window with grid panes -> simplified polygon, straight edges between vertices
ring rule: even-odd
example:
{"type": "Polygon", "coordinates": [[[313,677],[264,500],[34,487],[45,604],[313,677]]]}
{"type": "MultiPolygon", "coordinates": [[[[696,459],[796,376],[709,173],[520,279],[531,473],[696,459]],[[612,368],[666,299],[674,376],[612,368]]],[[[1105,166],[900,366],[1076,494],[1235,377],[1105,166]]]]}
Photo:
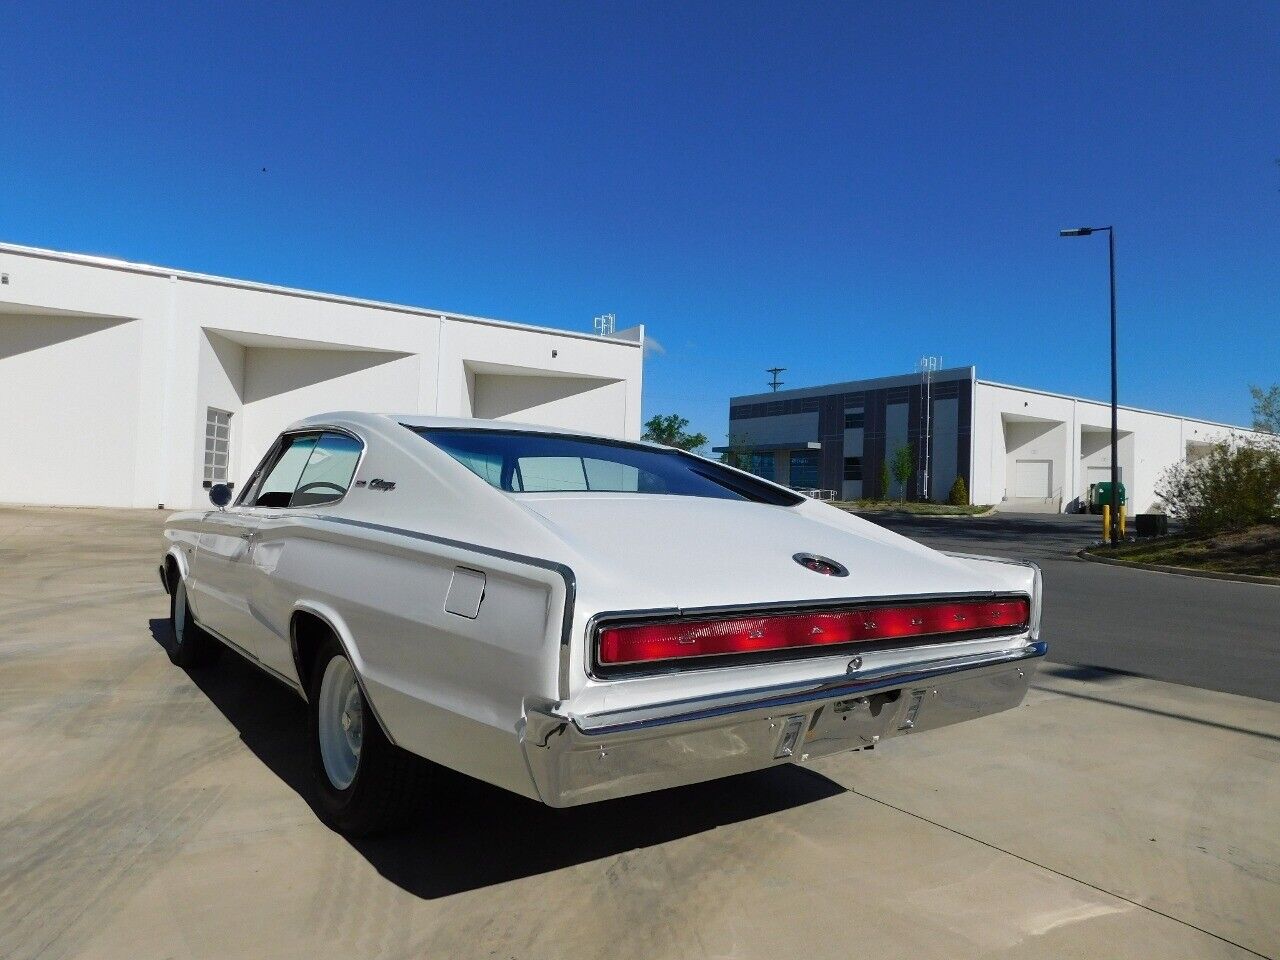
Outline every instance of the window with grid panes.
{"type": "Polygon", "coordinates": [[[226,483],[229,476],[229,428],[231,413],[210,407],[206,415],[203,469],[203,480],[206,487],[216,483],[226,483]]]}

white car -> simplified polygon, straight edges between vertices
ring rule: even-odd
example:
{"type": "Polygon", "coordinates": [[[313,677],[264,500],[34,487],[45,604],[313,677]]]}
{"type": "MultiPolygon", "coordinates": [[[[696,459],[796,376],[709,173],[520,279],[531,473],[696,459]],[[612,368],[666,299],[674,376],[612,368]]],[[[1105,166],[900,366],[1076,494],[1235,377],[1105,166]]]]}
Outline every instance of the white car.
{"type": "Polygon", "coordinates": [[[225,643],[307,700],[318,807],[329,824],[354,835],[397,824],[421,802],[432,761],[558,808],[680,785],[854,749],[1015,707],[1025,697],[1030,667],[1046,650],[1039,638],[1042,580],[1034,564],[939,553],[826,504],[705,458],[661,446],[498,422],[336,412],[299,421],[281,435],[234,500],[225,484],[210,490],[217,509],[179,513],[168,520],[161,576],[171,598],[171,659],[184,667],[210,661],[225,643]]]}

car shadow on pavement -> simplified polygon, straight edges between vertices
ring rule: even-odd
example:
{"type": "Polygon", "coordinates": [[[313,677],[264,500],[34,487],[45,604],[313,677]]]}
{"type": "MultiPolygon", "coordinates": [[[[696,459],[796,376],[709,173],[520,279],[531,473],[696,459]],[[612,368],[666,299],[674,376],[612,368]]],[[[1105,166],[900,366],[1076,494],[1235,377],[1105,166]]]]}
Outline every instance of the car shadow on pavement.
{"type": "Polygon", "coordinates": [[[1280,737],[1268,732],[1219,721],[1210,717],[1198,716],[1192,713],[1175,711],[1122,698],[1124,687],[1129,681],[1158,680],[1145,674],[1085,664],[1044,663],[1038,671],[1041,682],[1032,683],[1031,688],[1059,696],[1088,701],[1112,707],[1139,712],[1279,743],[1280,737]],[[1089,685],[1084,689],[1069,689],[1059,685],[1045,684],[1044,679],[1058,679],[1077,682],[1089,685]]]}
{"type": "MultiPolygon", "coordinates": [[[[434,767],[430,808],[404,832],[380,838],[345,840],[387,879],[413,895],[432,899],[539,874],[658,844],[822,800],[846,792],[844,788],[811,770],[789,764],[762,771],[692,786],[558,810],[443,768],[434,767]]],[[[187,671],[196,685],[237,730],[244,745],[290,788],[311,804],[312,788],[306,740],[307,707],[295,694],[228,649],[215,666],[187,671]]],[[[150,620],[153,638],[162,648],[169,644],[170,628],[167,619],[150,620]]]]}

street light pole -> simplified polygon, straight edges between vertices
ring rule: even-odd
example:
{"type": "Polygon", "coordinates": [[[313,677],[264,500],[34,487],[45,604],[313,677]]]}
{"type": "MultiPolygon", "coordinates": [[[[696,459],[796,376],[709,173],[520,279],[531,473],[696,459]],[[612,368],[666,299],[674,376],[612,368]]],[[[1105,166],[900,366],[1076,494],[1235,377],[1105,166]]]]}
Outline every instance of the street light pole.
{"type": "Polygon", "coordinates": [[[1109,251],[1110,293],[1111,398],[1111,500],[1110,509],[1111,521],[1109,536],[1112,544],[1119,544],[1119,506],[1118,421],[1117,329],[1114,229],[1111,225],[1102,227],[1084,227],[1060,230],[1060,237],[1088,236],[1095,232],[1106,231],[1108,235],[1109,251]]]}

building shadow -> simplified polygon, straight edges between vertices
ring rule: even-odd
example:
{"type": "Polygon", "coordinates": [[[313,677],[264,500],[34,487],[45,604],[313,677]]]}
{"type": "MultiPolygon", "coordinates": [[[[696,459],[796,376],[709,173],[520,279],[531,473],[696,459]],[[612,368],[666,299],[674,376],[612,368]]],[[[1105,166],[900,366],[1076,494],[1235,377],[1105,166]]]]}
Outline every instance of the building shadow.
{"type": "MultiPolygon", "coordinates": [[[[822,800],[846,792],[838,784],[810,770],[789,764],[758,772],[697,785],[558,810],[434,765],[429,807],[405,832],[381,838],[346,840],[386,879],[419,898],[433,899],[540,874],[685,837],[822,800]]],[[[196,685],[237,730],[244,745],[278,777],[311,805],[312,791],[307,745],[307,707],[298,696],[228,649],[215,666],[187,671],[196,685]]],[[[154,618],[149,624],[153,638],[163,648],[170,643],[169,621],[154,618]]]]}

